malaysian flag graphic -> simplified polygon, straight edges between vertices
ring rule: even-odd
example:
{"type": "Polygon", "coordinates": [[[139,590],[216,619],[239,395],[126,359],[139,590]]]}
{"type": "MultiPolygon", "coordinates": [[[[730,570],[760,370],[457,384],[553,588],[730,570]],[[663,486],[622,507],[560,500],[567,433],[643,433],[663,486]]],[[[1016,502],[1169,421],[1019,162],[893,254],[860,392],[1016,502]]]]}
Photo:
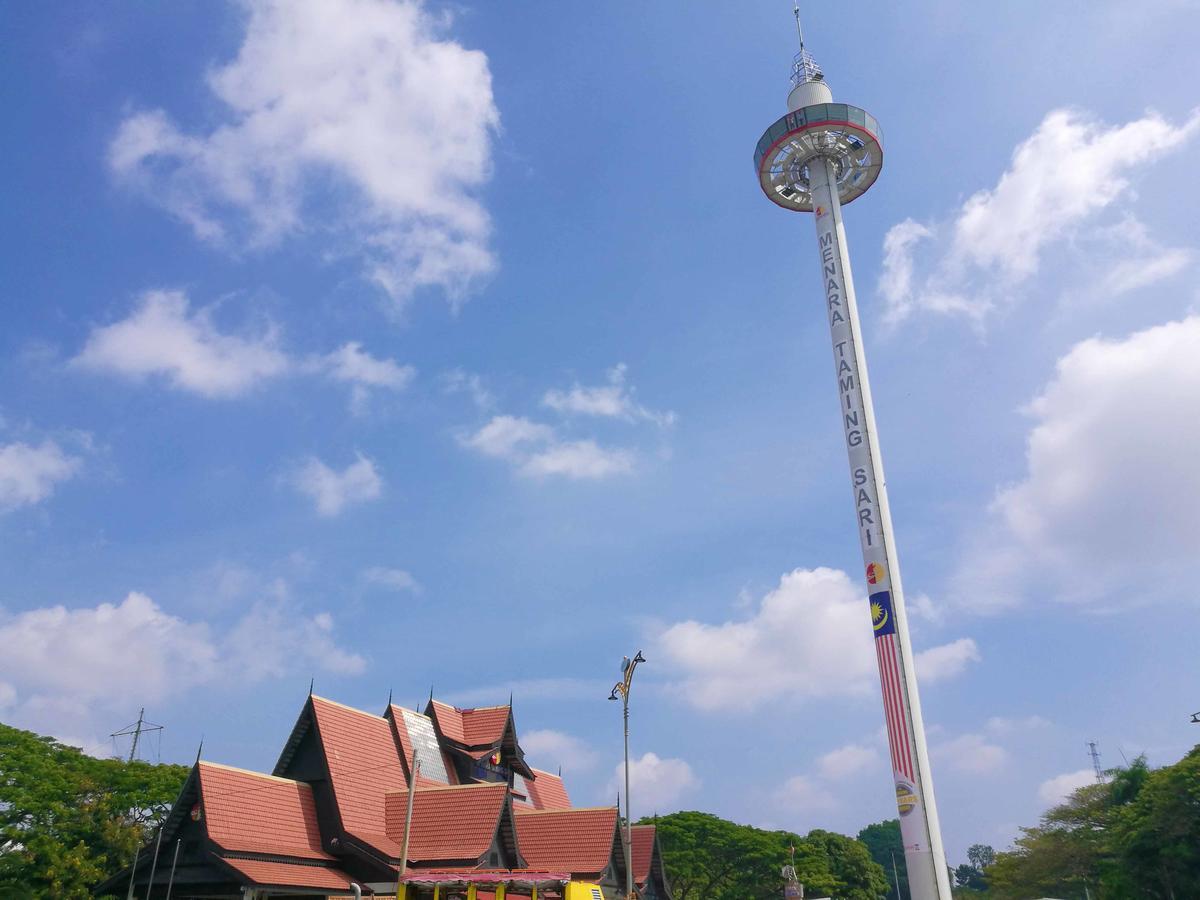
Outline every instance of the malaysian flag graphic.
{"type": "Polygon", "coordinates": [[[915,765],[904,713],[903,692],[903,682],[899,662],[900,651],[897,639],[890,591],[880,591],[869,596],[888,735],[894,771],[903,775],[911,782],[915,782],[915,765]]]}

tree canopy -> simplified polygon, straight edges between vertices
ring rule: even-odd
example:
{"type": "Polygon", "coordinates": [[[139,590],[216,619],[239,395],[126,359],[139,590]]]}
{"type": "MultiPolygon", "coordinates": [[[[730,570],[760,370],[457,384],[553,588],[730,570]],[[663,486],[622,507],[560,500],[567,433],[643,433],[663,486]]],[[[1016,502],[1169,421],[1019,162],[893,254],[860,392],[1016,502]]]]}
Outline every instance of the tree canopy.
{"type": "Polygon", "coordinates": [[[734,823],[703,812],[682,812],[642,822],[657,824],[665,865],[676,900],[778,900],[783,894],[782,866],[790,862],[790,848],[795,847],[795,869],[809,896],[829,895],[850,900],[876,900],[888,891],[884,872],[872,859],[866,846],[853,838],[816,829],[804,837],[785,831],[769,831],[734,823]]]}
{"type": "Polygon", "coordinates": [[[144,843],[171,806],[188,774],[187,767],[95,758],[48,738],[0,724],[0,897],[69,899],[92,897],[91,886],[130,862],[136,848],[144,843]]]}
{"type": "Polygon", "coordinates": [[[900,900],[909,896],[908,878],[902,838],[898,819],[890,819],[885,821],[868,825],[857,834],[858,841],[865,845],[873,860],[884,869],[888,884],[886,900],[900,900]],[[896,888],[897,879],[901,888],[898,896],[896,888]]]}
{"type": "Polygon", "coordinates": [[[1047,811],[1037,826],[1023,828],[1010,851],[999,852],[990,864],[981,856],[982,892],[1001,900],[1041,896],[1102,900],[1132,897],[1169,900],[1200,897],[1200,745],[1175,764],[1152,770],[1141,756],[1128,766],[1108,771],[1106,782],[1082,786],[1060,804],[1047,811]]]}

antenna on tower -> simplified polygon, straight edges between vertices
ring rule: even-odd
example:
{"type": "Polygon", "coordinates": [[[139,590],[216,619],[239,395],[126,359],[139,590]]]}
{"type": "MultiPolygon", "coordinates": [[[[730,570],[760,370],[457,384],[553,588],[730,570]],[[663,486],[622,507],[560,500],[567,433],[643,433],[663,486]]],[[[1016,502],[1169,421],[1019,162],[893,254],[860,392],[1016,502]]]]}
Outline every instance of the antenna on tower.
{"type": "Polygon", "coordinates": [[[799,1],[795,0],[794,5],[794,16],[798,34],[800,51],[805,50],[804,43],[804,38],[802,28],[799,1]]]}
{"type": "Polygon", "coordinates": [[[1103,784],[1105,779],[1101,765],[1097,742],[1089,740],[1088,744],[1089,750],[1089,754],[1092,760],[1097,783],[1103,784]]]}
{"type": "Polygon", "coordinates": [[[132,742],[127,762],[132,762],[137,756],[138,747],[143,734],[151,732],[157,732],[161,744],[161,736],[164,726],[149,722],[144,719],[144,707],[139,710],[139,717],[136,723],[132,724],[121,730],[110,735],[115,752],[116,746],[116,738],[125,736],[132,735],[132,742]]]}
{"type": "Polygon", "coordinates": [[[793,11],[799,40],[799,52],[793,57],[791,80],[794,87],[816,81],[823,81],[824,77],[821,68],[806,48],[803,32],[800,11],[799,0],[794,0],[794,7],[793,11]]]}

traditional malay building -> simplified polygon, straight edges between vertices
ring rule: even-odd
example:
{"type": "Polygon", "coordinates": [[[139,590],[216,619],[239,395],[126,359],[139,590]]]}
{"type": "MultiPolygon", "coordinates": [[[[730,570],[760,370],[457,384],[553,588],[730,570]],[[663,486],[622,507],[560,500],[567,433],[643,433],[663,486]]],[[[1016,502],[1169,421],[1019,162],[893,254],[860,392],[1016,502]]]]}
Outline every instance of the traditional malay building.
{"type": "MultiPolygon", "coordinates": [[[[257,773],[198,759],[154,842],[140,850],[133,864],[97,888],[97,895],[192,900],[383,896],[414,900],[500,900],[505,897],[556,900],[626,900],[625,837],[616,807],[573,808],[561,777],[529,766],[520,747],[511,705],[462,710],[430,698],[423,713],[389,704],[380,716],[310,694],[271,774],[257,773]]],[[[634,827],[632,859],[637,897],[672,900],[654,826],[634,827]]]]}

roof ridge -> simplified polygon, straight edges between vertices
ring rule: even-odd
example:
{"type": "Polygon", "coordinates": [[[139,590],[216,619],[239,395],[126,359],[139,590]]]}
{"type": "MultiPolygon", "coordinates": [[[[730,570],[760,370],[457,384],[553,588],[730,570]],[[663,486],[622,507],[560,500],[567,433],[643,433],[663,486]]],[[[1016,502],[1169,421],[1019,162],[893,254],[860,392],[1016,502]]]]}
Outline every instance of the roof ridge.
{"type": "MultiPolygon", "coordinates": [[[[418,786],[417,793],[431,793],[449,790],[472,789],[493,788],[502,787],[507,791],[509,786],[504,782],[477,782],[473,783],[448,785],[444,784],[437,784],[437,786],[423,787],[418,786]]],[[[392,794],[407,793],[408,788],[402,788],[385,792],[385,794],[392,794]]]]}
{"type": "Polygon", "coordinates": [[[616,811],[617,807],[601,806],[595,806],[591,807],[582,807],[531,809],[521,809],[521,815],[538,814],[587,812],[602,811],[616,811]]]}
{"type": "Polygon", "coordinates": [[[395,709],[405,713],[410,713],[419,716],[428,720],[429,716],[416,710],[405,707],[398,704],[393,703],[388,706],[389,710],[395,709]]]}
{"type": "Polygon", "coordinates": [[[376,715],[366,711],[348,705],[335,700],[314,694],[312,699],[321,701],[370,718],[382,721],[384,717],[376,715]]]}
{"type": "Polygon", "coordinates": [[[307,783],[295,779],[291,779],[260,772],[226,764],[219,763],[206,760],[200,760],[196,765],[203,766],[207,766],[254,776],[263,779],[271,780],[287,784],[298,785],[311,788],[307,783]]]}
{"type": "Polygon", "coordinates": [[[548,770],[541,769],[535,766],[530,766],[530,769],[535,772],[550,776],[561,780],[561,775],[555,773],[548,770]]]}
{"type": "Polygon", "coordinates": [[[460,709],[463,712],[470,712],[497,709],[511,709],[511,704],[495,704],[497,705],[480,706],[460,709]]]}

